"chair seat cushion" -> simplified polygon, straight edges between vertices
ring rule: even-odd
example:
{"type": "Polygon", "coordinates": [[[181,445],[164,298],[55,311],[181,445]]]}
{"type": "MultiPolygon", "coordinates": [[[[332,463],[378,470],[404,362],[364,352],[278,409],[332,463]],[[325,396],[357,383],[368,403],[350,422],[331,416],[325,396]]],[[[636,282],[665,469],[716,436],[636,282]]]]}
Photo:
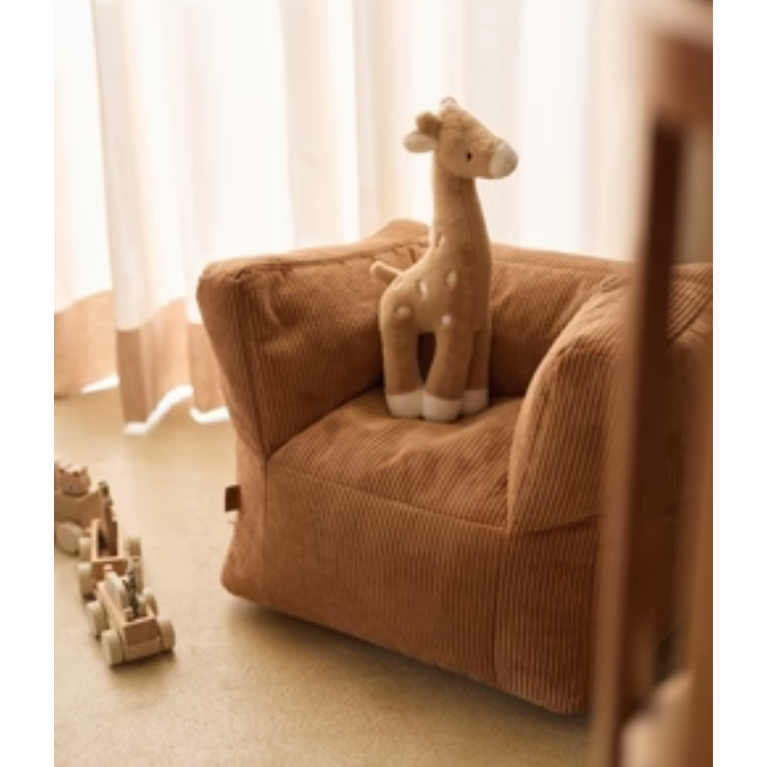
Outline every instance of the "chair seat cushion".
{"type": "Polygon", "coordinates": [[[477,415],[448,424],[392,418],[387,411],[382,390],[374,388],[337,409],[289,442],[275,454],[270,462],[334,484],[407,505],[430,513],[487,526],[502,527],[507,519],[507,478],[510,447],[522,399],[501,398],[493,400],[489,408],[477,415]]]}

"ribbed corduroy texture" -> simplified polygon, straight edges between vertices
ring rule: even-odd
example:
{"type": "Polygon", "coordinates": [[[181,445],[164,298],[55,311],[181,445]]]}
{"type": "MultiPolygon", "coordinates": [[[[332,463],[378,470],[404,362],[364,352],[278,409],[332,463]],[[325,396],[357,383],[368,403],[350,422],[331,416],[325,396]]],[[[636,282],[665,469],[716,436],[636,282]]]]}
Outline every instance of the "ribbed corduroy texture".
{"type": "Polygon", "coordinates": [[[507,467],[505,461],[488,461],[488,455],[508,455],[521,400],[500,400],[478,415],[450,425],[392,418],[385,405],[382,390],[376,387],[330,414],[283,447],[271,460],[270,467],[287,466],[308,475],[372,495],[404,503],[433,515],[445,516],[491,526],[503,526],[507,517],[506,487],[507,467]],[[370,470],[361,470],[361,461],[366,462],[370,470]]]}
{"type": "MultiPolygon", "coordinates": [[[[351,246],[214,264],[202,275],[198,295],[203,318],[222,371],[224,387],[238,437],[238,470],[242,508],[222,577],[231,593],[472,677],[559,712],[579,712],[588,709],[593,655],[600,516],[606,512],[605,484],[616,371],[623,359],[628,271],[626,265],[596,259],[496,245],[491,301],[494,331],[491,358],[492,407],[480,414],[448,425],[390,418],[383,401],[377,311],[381,288],[367,270],[375,257],[404,267],[424,250],[426,227],[413,222],[395,222],[373,237],[351,246]]],[[[675,270],[669,325],[670,368],[666,475],[657,495],[668,520],[668,551],[659,568],[673,568],[675,519],[681,502],[690,413],[705,350],[712,344],[712,267],[688,264],[675,270]]]]}

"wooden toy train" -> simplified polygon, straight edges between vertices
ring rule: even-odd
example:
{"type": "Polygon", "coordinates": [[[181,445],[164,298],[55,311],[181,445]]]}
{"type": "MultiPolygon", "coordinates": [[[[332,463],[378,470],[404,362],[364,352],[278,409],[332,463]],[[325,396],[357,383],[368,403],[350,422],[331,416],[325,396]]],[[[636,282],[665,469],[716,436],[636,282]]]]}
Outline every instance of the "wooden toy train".
{"type": "Polygon", "coordinates": [[[111,666],[173,650],[175,643],[175,633],[172,623],[166,618],[159,616],[157,601],[152,591],[143,585],[141,541],[138,537],[127,535],[117,514],[108,484],[100,481],[94,488],[87,467],[54,462],[54,501],[55,543],[65,552],[79,555],[78,573],[80,594],[86,601],[85,608],[91,633],[100,640],[106,661],[111,666]]]}

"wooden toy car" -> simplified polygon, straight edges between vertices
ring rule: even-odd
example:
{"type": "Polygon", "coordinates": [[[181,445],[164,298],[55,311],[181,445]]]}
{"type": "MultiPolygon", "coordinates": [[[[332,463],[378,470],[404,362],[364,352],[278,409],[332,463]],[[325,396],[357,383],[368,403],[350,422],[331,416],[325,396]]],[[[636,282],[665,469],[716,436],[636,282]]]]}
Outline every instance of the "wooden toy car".
{"type": "MultiPolygon", "coordinates": [[[[132,562],[137,564],[141,557],[141,543],[138,537],[126,535],[122,525],[115,512],[114,505],[107,486],[102,494],[104,499],[100,515],[90,523],[90,535],[81,537],[78,545],[81,561],[78,565],[78,572],[80,592],[83,598],[92,598],[96,584],[103,580],[108,570],[120,575],[126,574],[132,562]]],[[[141,569],[136,565],[136,571],[140,580],[141,569]]]]}
{"type": "Polygon", "coordinates": [[[81,538],[88,535],[92,521],[100,516],[104,503],[105,483],[93,486],[88,469],[82,465],[64,464],[54,461],[54,540],[58,547],[70,554],[77,555],[81,538]]]}
{"type": "Polygon", "coordinates": [[[95,586],[95,600],[85,603],[90,632],[100,640],[105,659],[109,665],[113,666],[173,650],[175,643],[175,633],[172,623],[167,619],[159,616],[156,599],[149,589],[139,589],[135,570],[132,565],[125,574],[120,575],[107,566],[103,578],[95,586]]]}

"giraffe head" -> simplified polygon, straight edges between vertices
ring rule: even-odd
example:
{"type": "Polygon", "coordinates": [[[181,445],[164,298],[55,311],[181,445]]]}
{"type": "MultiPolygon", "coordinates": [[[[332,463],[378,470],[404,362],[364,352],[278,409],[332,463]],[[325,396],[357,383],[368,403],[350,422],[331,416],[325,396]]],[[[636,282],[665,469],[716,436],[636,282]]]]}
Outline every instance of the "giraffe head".
{"type": "Polygon", "coordinates": [[[416,117],[417,129],[406,135],[403,142],[408,151],[419,153],[433,151],[436,159],[451,175],[465,179],[483,178],[496,179],[510,175],[518,165],[517,154],[506,141],[496,136],[474,117],[459,106],[453,98],[444,98],[437,113],[423,112],[416,117]]]}

